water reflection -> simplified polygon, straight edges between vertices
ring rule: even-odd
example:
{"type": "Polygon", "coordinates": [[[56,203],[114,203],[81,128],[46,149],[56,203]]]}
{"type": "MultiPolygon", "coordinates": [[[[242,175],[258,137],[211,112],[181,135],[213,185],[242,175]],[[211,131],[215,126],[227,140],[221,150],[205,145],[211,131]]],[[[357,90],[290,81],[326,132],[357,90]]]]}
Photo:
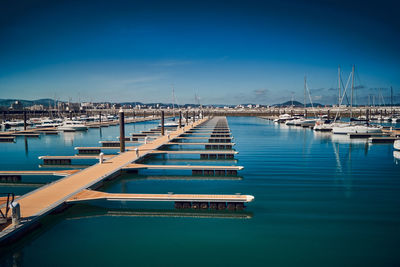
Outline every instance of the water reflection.
{"type": "Polygon", "coordinates": [[[28,139],[25,135],[24,139],[25,151],[25,155],[28,156],[28,139]]]}
{"type": "Polygon", "coordinates": [[[331,136],[331,141],[336,143],[345,144],[363,144],[363,145],[367,142],[368,144],[368,139],[364,138],[357,138],[353,139],[348,136],[349,135],[334,134],[330,134],[331,136]]]}
{"type": "Polygon", "coordinates": [[[395,150],[394,152],[393,150],[393,155],[396,160],[396,164],[399,164],[400,162],[400,151],[395,150]]]}
{"type": "Polygon", "coordinates": [[[73,146],[74,144],[74,140],[79,138],[83,138],[85,134],[85,132],[63,132],[62,137],[64,141],[64,144],[67,145],[73,146]]]}
{"type": "Polygon", "coordinates": [[[68,216],[65,220],[75,220],[91,218],[107,216],[118,217],[178,217],[201,218],[216,218],[239,219],[250,219],[254,216],[252,212],[236,211],[231,211],[223,210],[225,211],[202,210],[194,210],[190,209],[186,210],[166,209],[167,210],[147,209],[123,210],[114,210],[98,208],[93,207],[93,211],[80,214],[79,213],[68,216]]]}

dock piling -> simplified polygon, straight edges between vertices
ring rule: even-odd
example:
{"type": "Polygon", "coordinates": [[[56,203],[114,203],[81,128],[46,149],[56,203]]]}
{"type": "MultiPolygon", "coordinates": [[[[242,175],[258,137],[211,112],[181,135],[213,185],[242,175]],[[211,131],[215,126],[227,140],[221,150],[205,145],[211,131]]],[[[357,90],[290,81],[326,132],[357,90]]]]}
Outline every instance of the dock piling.
{"type": "Polygon", "coordinates": [[[182,112],[180,109],[179,114],[179,124],[178,128],[181,128],[182,122],[182,112]]]}
{"type": "Polygon", "coordinates": [[[24,130],[28,129],[27,128],[27,113],[28,112],[24,111],[24,130]]]}
{"type": "Polygon", "coordinates": [[[21,213],[20,212],[20,204],[16,202],[12,202],[10,205],[11,207],[11,211],[12,223],[14,227],[18,226],[20,222],[21,213]]]}
{"type": "Polygon", "coordinates": [[[163,136],[165,135],[164,120],[164,115],[165,117],[164,111],[161,111],[161,135],[163,136]]]}
{"type": "Polygon", "coordinates": [[[120,153],[125,152],[125,126],[124,113],[122,109],[120,109],[119,114],[120,133],[120,139],[119,137],[120,145],[120,153]]]}

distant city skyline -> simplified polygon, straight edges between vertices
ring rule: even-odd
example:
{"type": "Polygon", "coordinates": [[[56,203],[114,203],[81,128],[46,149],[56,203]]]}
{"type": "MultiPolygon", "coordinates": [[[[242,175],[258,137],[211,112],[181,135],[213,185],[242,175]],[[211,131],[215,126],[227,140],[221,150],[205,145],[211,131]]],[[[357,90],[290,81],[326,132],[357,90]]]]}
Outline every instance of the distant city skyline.
{"type": "Polygon", "coordinates": [[[325,104],[335,104],[337,100],[337,66],[341,65],[344,84],[348,78],[352,65],[356,64],[357,100],[361,104],[374,100],[376,105],[389,100],[392,85],[396,102],[400,102],[400,24],[396,14],[397,10],[396,1],[381,1],[377,4],[358,1],[203,1],[142,1],[111,1],[5,1],[0,11],[0,98],[34,99],[45,98],[54,98],[65,101],[114,102],[172,102],[172,86],[178,103],[195,103],[194,94],[199,94],[201,104],[277,104],[294,99],[303,103],[303,82],[306,75],[313,101],[325,104]]]}

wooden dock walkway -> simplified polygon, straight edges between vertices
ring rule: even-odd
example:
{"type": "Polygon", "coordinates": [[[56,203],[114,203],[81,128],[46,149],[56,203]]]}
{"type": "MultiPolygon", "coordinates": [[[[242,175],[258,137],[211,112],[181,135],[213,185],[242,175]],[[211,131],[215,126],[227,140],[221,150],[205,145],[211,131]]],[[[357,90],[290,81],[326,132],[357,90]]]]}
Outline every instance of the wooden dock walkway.
{"type": "Polygon", "coordinates": [[[235,138],[231,137],[205,137],[207,136],[201,137],[190,137],[184,136],[181,136],[174,138],[174,140],[177,139],[195,139],[208,140],[206,139],[211,140],[218,140],[222,139],[231,140],[235,138]]]}
{"type": "Polygon", "coordinates": [[[220,143],[204,142],[173,142],[169,142],[165,145],[177,145],[181,146],[190,145],[228,145],[233,146],[236,144],[234,143],[220,143]]]}
{"type": "Polygon", "coordinates": [[[235,155],[233,154],[237,154],[240,152],[233,150],[154,150],[149,153],[154,154],[230,154],[235,155]]]}
{"type": "MultiPolygon", "coordinates": [[[[107,160],[101,164],[99,163],[39,188],[22,196],[17,199],[21,209],[21,224],[14,226],[10,225],[0,232],[0,243],[15,233],[23,230],[43,216],[54,210],[67,201],[71,201],[77,193],[86,192],[81,195],[87,194],[87,189],[97,184],[106,178],[119,175],[122,170],[137,160],[149,154],[153,154],[158,148],[168,143],[172,139],[190,130],[207,121],[207,119],[202,119],[192,124],[169,133],[169,135],[161,136],[151,142],[141,145],[138,151],[129,150],[118,155],[104,155],[107,160]]],[[[213,195],[175,195],[173,198],[169,195],[159,195],[151,194],[147,196],[140,194],[131,198],[157,201],[158,200],[167,201],[166,199],[175,199],[180,201],[184,201],[188,200],[193,201],[199,200],[206,201],[231,201],[240,202],[242,198],[251,199],[255,198],[251,196],[213,195]]],[[[97,159],[99,156],[43,156],[42,159],[97,159]]],[[[238,153],[231,151],[213,151],[217,153],[220,152],[225,154],[232,153],[238,153]]],[[[212,151],[198,151],[197,153],[205,153],[209,154],[212,151]]],[[[126,198],[126,194],[120,194],[120,198],[126,198]]],[[[180,153],[185,151],[173,151],[180,153]]],[[[165,151],[167,153],[172,151],[165,151]]]]}
{"type": "MultiPolygon", "coordinates": [[[[47,160],[50,159],[99,159],[99,155],[72,155],[68,156],[68,155],[66,156],[40,156],[39,159],[47,160]]],[[[108,159],[117,156],[115,155],[106,155],[108,154],[104,155],[104,159],[108,159]]]]}
{"type": "Polygon", "coordinates": [[[178,202],[176,201],[185,202],[239,202],[244,203],[253,201],[254,197],[247,195],[222,195],[190,194],[145,194],[107,193],[98,191],[88,190],[82,190],[81,192],[68,199],[66,202],[68,203],[88,201],[97,200],[109,200],[132,201],[163,201],[178,202]]]}
{"type": "Polygon", "coordinates": [[[75,173],[79,171],[81,171],[73,169],[75,170],[53,170],[45,171],[41,170],[33,171],[0,171],[0,175],[46,175],[63,176],[67,176],[75,173]]]}
{"type": "Polygon", "coordinates": [[[241,166],[223,166],[217,165],[213,166],[193,165],[157,165],[141,164],[133,163],[128,165],[123,168],[124,169],[135,169],[166,170],[201,170],[199,169],[206,170],[241,170],[245,167],[241,166]]]}

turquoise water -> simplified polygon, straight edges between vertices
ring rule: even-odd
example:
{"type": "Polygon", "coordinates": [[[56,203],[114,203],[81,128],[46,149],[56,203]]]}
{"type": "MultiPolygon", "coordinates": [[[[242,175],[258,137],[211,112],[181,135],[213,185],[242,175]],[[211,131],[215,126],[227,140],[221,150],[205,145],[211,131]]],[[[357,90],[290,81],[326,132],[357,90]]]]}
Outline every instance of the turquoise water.
{"type": "MultiPolygon", "coordinates": [[[[255,199],[243,213],[215,212],[186,213],[174,211],[171,204],[154,205],[154,203],[143,205],[124,203],[112,204],[98,203],[97,207],[78,205],[59,215],[48,216],[44,226],[24,241],[17,244],[3,256],[2,262],[6,265],[70,266],[75,265],[103,266],[118,265],[157,266],[199,266],[203,265],[236,266],[242,265],[271,266],[398,266],[400,262],[397,245],[400,238],[400,167],[393,155],[393,145],[369,145],[363,140],[349,140],[345,137],[319,133],[306,129],[275,124],[258,118],[227,118],[239,153],[235,157],[238,161],[203,161],[194,156],[162,156],[149,160],[146,164],[165,164],[240,165],[245,167],[238,179],[193,180],[183,172],[160,171],[145,171],[138,175],[126,174],[101,189],[108,192],[145,193],[218,193],[231,194],[238,193],[255,195],[255,199]]],[[[2,169],[14,169],[17,165],[25,169],[31,169],[41,163],[34,158],[46,151],[43,143],[36,139],[31,145],[27,155],[23,149],[23,143],[11,144],[19,149],[7,148],[9,157],[2,155],[2,169]],[[9,166],[15,158],[15,166],[9,166]]],[[[94,145],[100,138],[98,129],[93,129],[78,139],[74,139],[74,146],[86,144],[90,141],[94,145]]],[[[75,153],[70,145],[53,140],[59,154],[75,153]]],[[[114,138],[118,135],[118,128],[109,128],[108,136],[114,138]]]]}

